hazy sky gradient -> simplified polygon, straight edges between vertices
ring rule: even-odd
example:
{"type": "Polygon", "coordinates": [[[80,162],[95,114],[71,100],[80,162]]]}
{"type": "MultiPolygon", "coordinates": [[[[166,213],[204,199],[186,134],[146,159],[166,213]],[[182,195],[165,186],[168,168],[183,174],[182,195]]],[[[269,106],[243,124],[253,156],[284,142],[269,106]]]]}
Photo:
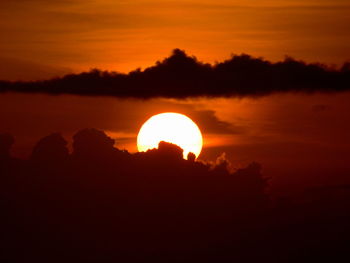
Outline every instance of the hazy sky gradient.
{"type": "Polygon", "coordinates": [[[350,4],[345,0],[297,1],[293,0],[279,1],[256,0],[246,1],[239,0],[225,1],[192,0],[188,1],[145,0],[123,1],[102,0],[98,1],[67,0],[63,1],[26,0],[14,1],[4,0],[0,4],[0,35],[5,36],[0,39],[0,79],[39,79],[71,72],[77,72],[95,67],[103,69],[127,72],[138,67],[144,68],[169,55],[172,49],[180,48],[206,62],[212,63],[228,58],[233,53],[246,53],[256,56],[261,56],[273,61],[282,59],[288,55],[311,62],[320,62],[339,65],[350,58],[350,4]]]}

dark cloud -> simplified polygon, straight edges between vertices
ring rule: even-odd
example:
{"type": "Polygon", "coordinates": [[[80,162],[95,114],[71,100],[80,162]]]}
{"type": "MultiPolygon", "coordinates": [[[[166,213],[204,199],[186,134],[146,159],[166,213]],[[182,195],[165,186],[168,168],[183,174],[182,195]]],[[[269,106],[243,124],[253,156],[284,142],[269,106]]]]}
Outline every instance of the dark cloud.
{"type": "MultiPolygon", "coordinates": [[[[199,162],[191,158],[184,160],[181,147],[161,141],[158,148],[142,153],[131,154],[113,147],[114,141],[102,131],[85,128],[74,135],[73,152],[69,155],[65,139],[57,133],[46,136],[37,143],[29,160],[14,159],[7,153],[14,140],[9,134],[0,135],[0,148],[6,153],[0,160],[0,207],[3,214],[0,218],[2,229],[0,244],[2,248],[0,262],[72,262],[123,262],[127,263],[146,262],[163,262],[178,263],[190,258],[190,262],[256,262],[262,259],[272,262],[280,262],[284,258],[289,262],[302,262],[325,259],[340,261],[350,259],[348,254],[350,186],[329,184],[308,189],[303,193],[288,197],[284,196],[271,200],[266,192],[267,180],[261,175],[261,165],[254,163],[233,172],[228,171],[229,163],[224,154],[212,165],[199,162]]],[[[292,164],[284,170],[294,170],[292,164]]]]}
{"type": "Polygon", "coordinates": [[[189,113],[189,115],[201,128],[202,132],[210,134],[210,133],[221,134],[240,134],[245,132],[247,128],[232,123],[221,120],[216,116],[216,112],[212,110],[196,110],[191,113],[189,113]]]}
{"type": "Polygon", "coordinates": [[[73,74],[51,80],[32,82],[0,82],[0,92],[14,91],[19,92],[56,94],[71,94],[95,96],[108,96],[141,98],[164,97],[178,98],[207,96],[211,97],[230,96],[234,97],[261,96],[281,92],[301,92],[305,93],[322,92],[337,92],[350,90],[350,73],[346,70],[331,70],[321,64],[310,64],[287,57],[283,62],[272,63],[260,58],[254,58],[248,55],[234,56],[230,59],[212,66],[198,61],[195,57],[187,56],[183,50],[175,49],[172,55],[157,64],[142,71],[138,69],[128,74],[115,73],[96,70],[79,74],[73,74]]]}
{"type": "MultiPolygon", "coordinates": [[[[194,101],[160,99],[162,100],[152,100],[150,104],[149,117],[159,113],[159,111],[166,112],[177,112],[188,116],[196,123],[197,123],[203,133],[212,134],[239,134],[243,133],[246,129],[246,127],[219,119],[216,112],[213,110],[206,109],[208,105],[205,105],[205,108],[201,107],[196,107],[196,102],[194,101]],[[152,108],[152,104],[154,105],[152,108]]],[[[139,108],[147,108],[146,104],[143,100],[139,106],[139,108]]],[[[140,128],[136,125],[133,130],[140,128]]],[[[205,104],[210,104],[210,102],[206,100],[205,104]]]]}

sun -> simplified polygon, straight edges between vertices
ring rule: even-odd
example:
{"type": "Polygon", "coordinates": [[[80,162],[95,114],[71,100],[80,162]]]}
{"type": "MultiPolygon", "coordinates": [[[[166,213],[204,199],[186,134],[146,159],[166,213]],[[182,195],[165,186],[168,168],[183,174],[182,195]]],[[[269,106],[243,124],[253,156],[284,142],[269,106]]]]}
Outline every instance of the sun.
{"type": "Polygon", "coordinates": [[[184,150],[183,155],[186,160],[189,152],[194,153],[198,157],[201,151],[203,144],[203,140],[201,132],[197,125],[188,117],[182,114],[169,112],[158,114],[153,116],[143,124],[138,134],[137,143],[138,151],[146,151],[150,149],[157,148],[160,141],[170,142],[179,146],[184,150]]]}

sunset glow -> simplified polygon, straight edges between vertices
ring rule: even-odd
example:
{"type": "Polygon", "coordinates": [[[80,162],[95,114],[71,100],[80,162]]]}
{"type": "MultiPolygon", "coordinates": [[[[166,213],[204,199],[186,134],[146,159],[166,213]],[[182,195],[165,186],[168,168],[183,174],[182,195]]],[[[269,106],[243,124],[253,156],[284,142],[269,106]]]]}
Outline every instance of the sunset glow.
{"type": "Polygon", "coordinates": [[[350,0],[118,0],[16,0],[1,0],[0,5],[0,129],[0,200],[1,216],[0,262],[103,262],[201,263],[206,262],[350,262],[349,246],[350,226],[350,0]]]}
{"type": "Polygon", "coordinates": [[[201,151],[203,144],[202,135],[197,125],[189,118],[184,115],[176,113],[162,113],[152,117],[144,123],[139,132],[137,139],[138,151],[146,151],[150,149],[157,148],[160,141],[166,141],[180,146],[184,151],[183,156],[185,159],[190,151],[198,157],[201,151]]]}

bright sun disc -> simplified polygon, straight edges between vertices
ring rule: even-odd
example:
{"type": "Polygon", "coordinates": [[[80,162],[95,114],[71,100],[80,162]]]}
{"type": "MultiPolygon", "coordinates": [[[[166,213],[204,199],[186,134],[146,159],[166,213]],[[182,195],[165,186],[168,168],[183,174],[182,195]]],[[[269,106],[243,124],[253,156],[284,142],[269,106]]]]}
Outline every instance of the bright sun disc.
{"type": "Polygon", "coordinates": [[[146,151],[150,149],[157,148],[160,141],[170,142],[179,146],[184,150],[183,155],[185,159],[190,151],[198,157],[201,151],[203,143],[202,135],[197,125],[189,118],[183,114],[175,113],[162,113],[153,116],[144,123],[139,132],[137,139],[137,143],[138,151],[146,151]]]}

